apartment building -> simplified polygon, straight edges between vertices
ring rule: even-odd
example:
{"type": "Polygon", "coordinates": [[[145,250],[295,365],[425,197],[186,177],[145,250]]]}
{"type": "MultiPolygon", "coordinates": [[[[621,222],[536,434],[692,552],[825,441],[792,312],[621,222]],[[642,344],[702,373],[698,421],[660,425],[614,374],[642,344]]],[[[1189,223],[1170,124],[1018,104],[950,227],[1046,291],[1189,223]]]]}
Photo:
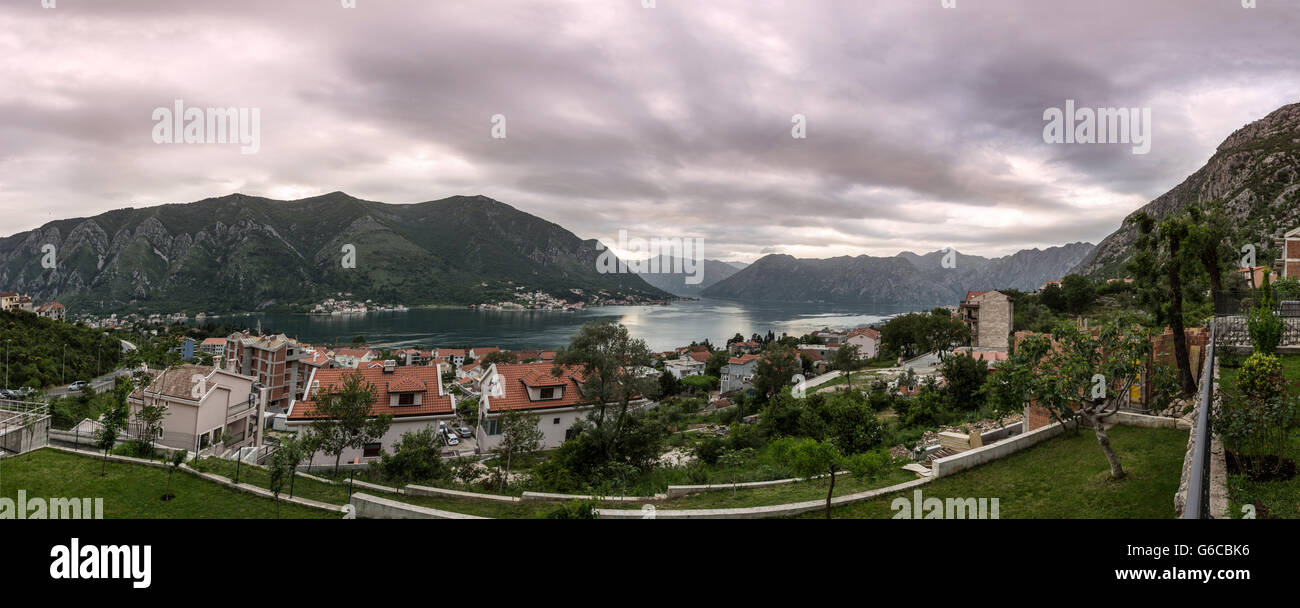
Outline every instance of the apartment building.
{"type": "Polygon", "coordinates": [[[972,346],[979,348],[993,348],[1004,349],[1009,347],[1013,316],[1013,304],[1008,296],[997,291],[970,291],[959,307],[961,318],[971,328],[972,346]]]}
{"type": "Polygon", "coordinates": [[[227,337],[224,352],[225,369],[238,374],[254,377],[258,383],[270,391],[267,405],[268,411],[282,412],[292,400],[300,397],[304,392],[312,368],[309,364],[317,357],[316,353],[284,335],[256,336],[246,332],[238,332],[227,337]]]}

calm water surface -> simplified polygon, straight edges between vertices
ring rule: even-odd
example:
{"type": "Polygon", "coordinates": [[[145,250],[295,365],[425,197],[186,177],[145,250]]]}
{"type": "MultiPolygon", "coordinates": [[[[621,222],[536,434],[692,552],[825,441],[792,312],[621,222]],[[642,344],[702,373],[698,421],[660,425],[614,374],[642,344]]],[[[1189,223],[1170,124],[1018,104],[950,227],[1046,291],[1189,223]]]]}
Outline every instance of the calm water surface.
{"type": "Polygon", "coordinates": [[[256,314],[209,317],[205,322],[255,327],[260,319],[264,331],[282,332],[305,342],[315,344],[348,343],[356,336],[364,336],[371,346],[395,347],[399,346],[448,347],[459,345],[496,346],[508,349],[553,348],[565,345],[582,324],[596,319],[614,319],[627,326],[634,336],[645,339],[652,350],[662,351],[707,338],[718,346],[735,334],[767,333],[799,335],[825,327],[845,329],[881,321],[892,315],[927,307],[867,310],[846,305],[765,303],[755,304],[705,299],[697,301],[676,302],[667,306],[629,306],[599,307],[577,312],[537,311],[480,311],[461,308],[414,309],[405,312],[373,313],[364,315],[326,316],[279,314],[256,314]]]}

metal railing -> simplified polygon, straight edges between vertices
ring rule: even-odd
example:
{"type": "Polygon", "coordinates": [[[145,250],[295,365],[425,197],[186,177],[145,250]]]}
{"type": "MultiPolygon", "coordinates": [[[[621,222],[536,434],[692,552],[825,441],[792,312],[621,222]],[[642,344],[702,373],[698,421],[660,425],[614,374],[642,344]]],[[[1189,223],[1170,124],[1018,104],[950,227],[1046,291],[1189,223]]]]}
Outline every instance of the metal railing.
{"type": "Polygon", "coordinates": [[[1209,504],[1211,469],[1211,421],[1212,417],[1216,338],[1216,325],[1213,319],[1210,323],[1210,337],[1200,377],[1200,400],[1195,433],[1195,442],[1192,465],[1190,470],[1183,519],[1212,519],[1209,504]]]}

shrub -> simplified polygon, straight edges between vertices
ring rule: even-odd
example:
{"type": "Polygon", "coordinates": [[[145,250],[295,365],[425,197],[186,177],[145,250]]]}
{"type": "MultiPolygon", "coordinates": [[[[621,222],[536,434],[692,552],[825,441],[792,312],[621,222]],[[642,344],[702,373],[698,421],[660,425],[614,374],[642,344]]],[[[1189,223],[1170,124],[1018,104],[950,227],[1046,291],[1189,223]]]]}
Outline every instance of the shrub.
{"type": "Polygon", "coordinates": [[[390,454],[386,451],[382,453],[379,467],[387,479],[406,482],[417,481],[444,481],[451,478],[451,468],[441,459],[442,441],[431,426],[417,431],[404,433],[394,446],[394,453],[390,454]]]}
{"type": "Polygon", "coordinates": [[[582,500],[565,504],[547,514],[546,519],[598,519],[598,514],[595,509],[595,502],[587,500],[582,500]]]}
{"type": "Polygon", "coordinates": [[[1247,328],[1256,353],[1276,354],[1285,326],[1284,322],[1273,312],[1274,302],[1273,290],[1266,272],[1261,288],[1259,301],[1252,311],[1247,321],[1247,328]]]}
{"type": "Polygon", "coordinates": [[[1248,401],[1261,402],[1286,393],[1286,380],[1280,359],[1276,356],[1257,352],[1246,359],[1241,368],[1236,381],[1236,387],[1248,401]]]}

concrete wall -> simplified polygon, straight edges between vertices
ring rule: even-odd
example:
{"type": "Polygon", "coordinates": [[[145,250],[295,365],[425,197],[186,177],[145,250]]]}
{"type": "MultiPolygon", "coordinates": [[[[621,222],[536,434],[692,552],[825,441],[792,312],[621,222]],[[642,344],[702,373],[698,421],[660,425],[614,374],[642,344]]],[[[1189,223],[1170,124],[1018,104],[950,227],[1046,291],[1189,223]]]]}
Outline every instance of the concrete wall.
{"type": "Polygon", "coordinates": [[[481,517],[438,510],[420,506],[408,504],[363,493],[353,493],[350,503],[355,509],[357,518],[374,519],[487,519],[481,517]]]}
{"type": "Polygon", "coordinates": [[[1055,423],[996,443],[932,461],[932,477],[937,478],[947,476],[1006,456],[1037,444],[1060,434],[1066,429],[1062,423],[1055,423]]]}
{"type": "MultiPolygon", "coordinates": [[[[825,509],[827,503],[823,499],[782,505],[743,508],[674,510],[662,509],[656,510],[646,509],[642,510],[596,509],[600,519],[753,519],[791,516],[825,509]]],[[[872,499],[896,492],[918,487],[930,482],[933,478],[927,477],[883,488],[853,494],[834,497],[831,502],[832,508],[872,499]]]]}

